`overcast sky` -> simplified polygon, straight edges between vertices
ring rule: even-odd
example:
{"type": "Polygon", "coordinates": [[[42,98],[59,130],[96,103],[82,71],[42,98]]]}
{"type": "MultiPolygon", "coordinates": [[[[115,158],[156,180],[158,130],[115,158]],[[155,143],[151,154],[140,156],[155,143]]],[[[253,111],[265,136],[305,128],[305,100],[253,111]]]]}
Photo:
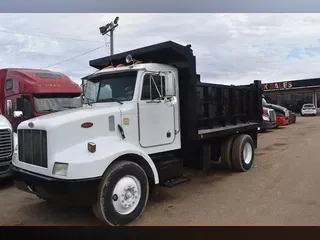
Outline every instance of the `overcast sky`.
{"type": "Polygon", "coordinates": [[[91,50],[105,44],[104,37],[100,35],[99,27],[119,16],[119,26],[115,33],[115,53],[169,40],[177,42],[184,45],[191,44],[197,59],[197,70],[201,75],[201,81],[231,84],[249,83],[255,79],[260,79],[264,82],[320,77],[320,14],[164,14],[47,14],[0,14],[0,68],[14,67],[33,68],[45,68],[66,73],[72,80],[80,82],[80,78],[94,71],[89,65],[89,60],[109,55],[109,45],[97,50],[61,64],[48,68],[48,66],[91,50]]]}

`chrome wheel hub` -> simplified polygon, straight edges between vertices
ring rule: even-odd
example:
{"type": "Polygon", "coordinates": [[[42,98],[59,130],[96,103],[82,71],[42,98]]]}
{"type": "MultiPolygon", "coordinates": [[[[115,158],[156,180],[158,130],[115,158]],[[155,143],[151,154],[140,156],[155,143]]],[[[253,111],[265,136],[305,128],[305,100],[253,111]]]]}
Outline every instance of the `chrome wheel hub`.
{"type": "Polygon", "coordinates": [[[251,160],[252,160],[253,150],[251,144],[247,142],[248,143],[245,143],[243,151],[243,157],[244,161],[246,164],[250,164],[251,160]]]}
{"type": "Polygon", "coordinates": [[[129,175],[127,175],[119,180],[115,186],[112,196],[112,201],[114,209],[120,214],[125,215],[129,214],[135,210],[135,209],[138,205],[141,198],[141,185],[139,181],[136,177],[129,175]]]}

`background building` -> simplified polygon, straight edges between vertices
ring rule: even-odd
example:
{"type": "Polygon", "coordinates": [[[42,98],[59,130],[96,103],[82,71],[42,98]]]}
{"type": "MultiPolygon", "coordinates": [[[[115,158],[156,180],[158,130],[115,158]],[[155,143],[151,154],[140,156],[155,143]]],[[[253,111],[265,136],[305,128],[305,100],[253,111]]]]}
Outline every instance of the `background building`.
{"type": "Polygon", "coordinates": [[[295,112],[300,112],[302,105],[306,103],[313,103],[318,108],[320,108],[320,78],[310,79],[298,80],[282,82],[275,82],[262,84],[263,86],[263,93],[267,102],[280,105],[285,107],[295,112]]]}

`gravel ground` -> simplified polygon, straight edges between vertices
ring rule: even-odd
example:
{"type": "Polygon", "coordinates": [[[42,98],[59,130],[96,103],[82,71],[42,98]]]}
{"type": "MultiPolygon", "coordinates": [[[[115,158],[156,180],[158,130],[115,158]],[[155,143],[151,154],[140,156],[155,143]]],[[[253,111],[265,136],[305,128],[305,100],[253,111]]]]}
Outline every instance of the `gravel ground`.
{"type": "MultiPolygon", "coordinates": [[[[259,135],[259,141],[253,168],[245,173],[230,173],[222,171],[212,171],[194,174],[193,180],[170,189],[160,188],[157,196],[151,198],[144,214],[135,224],[152,225],[186,225],[255,224],[320,224],[320,174],[318,173],[320,166],[319,152],[320,148],[320,117],[297,117],[297,123],[292,125],[265,133],[259,135]]],[[[74,208],[51,205],[30,194],[22,192],[14,188],[9,180],[0,184],[0,223],[13,225],[20,224],[95,224],[99,223],[93,215],[90,208],[74,208]]]]}

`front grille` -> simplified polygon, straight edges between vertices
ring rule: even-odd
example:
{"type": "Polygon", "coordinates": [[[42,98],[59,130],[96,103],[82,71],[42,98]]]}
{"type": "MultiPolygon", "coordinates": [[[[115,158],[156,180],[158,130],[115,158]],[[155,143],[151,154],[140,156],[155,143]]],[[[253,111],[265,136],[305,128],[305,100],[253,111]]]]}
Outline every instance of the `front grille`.
{"type": "Polygon", "coordinates": [[[12,156],[13,152],[12,132],[8,129],[1,129],[0,132],[0,161],[7,161],[12,156]]]}
{"type": "Polygon", "coordinates": [[[21,130],[18,130],[18,145],[19,157],[19,161],[38,166],[47,168],[48,166],[47,149],[47,132],[43,130],[34,130],[25,129],[21,130]]]}
{"type": "Polygon", "coordinates": [[[270,120],[271,122],[276,121],[276,114],[274,110],[272,109],[269,110],[269,114],[270,120]]]}

